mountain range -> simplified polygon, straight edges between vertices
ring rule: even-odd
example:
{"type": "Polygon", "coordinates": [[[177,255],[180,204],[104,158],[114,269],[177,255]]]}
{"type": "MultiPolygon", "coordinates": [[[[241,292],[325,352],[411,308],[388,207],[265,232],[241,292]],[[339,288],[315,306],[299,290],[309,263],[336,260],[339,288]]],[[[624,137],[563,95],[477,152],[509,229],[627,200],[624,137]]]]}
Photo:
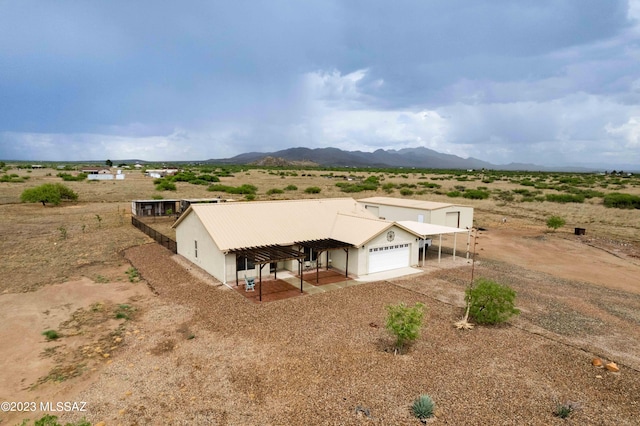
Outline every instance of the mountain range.
{"type": "Polygon", "coordinates": [[[498,165],[473,158],[464,158],[449,154],[444,154],[424,147],[408,148],[397,150],[386,150],[380,149],[373,152],[351,151],[346,151],[336,148],[319,148],[313,149],[301,147],[297,147],[273,152],[249,152],[225,159],[209,159],[206,163],[227,164],[285,165],[313,165],[327,167],[353,167],[400,168],[398,167],[433,169],[486,169],[542,171],[562,170],[567,171],[587,171],[591,169],[576,167],[567,167],[557,168],[521,163],[512,163],[504,165],[498,165]]]}

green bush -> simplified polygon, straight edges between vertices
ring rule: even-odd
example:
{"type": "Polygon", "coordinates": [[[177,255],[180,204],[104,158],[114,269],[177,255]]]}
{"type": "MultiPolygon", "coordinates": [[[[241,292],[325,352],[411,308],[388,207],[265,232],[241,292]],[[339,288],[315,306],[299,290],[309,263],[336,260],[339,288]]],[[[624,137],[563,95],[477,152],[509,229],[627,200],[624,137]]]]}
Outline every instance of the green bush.
{"type": "Polygon", "coordinates": [[[307,187],[304,191],[305,193],[310,194],[316,194],[321,192],[321,188],[314,186],[312,187],[307,187]]]}
{"type": "Polygon", "coordinates": [[[48,183],[35,187],[24,190],[21,196],[21,202],[31,202],[29,203],[41,202],[43,206],[47,203],[55,205],[59,205],[62,200],[77,200],[78,196],[76,193],[67,187],[59,183],[54,184],[48,183]]]}
{"type": "Polygon", "coordinates": [[[417,418],[423,420],[432,417],[434,413],[435,408],[435,404],[430,396],[426,394],[422,394],[414,401],[411,408],[413,415],[417,418]]]}
{"type": "Polygon", "coordinates": [[[176,186],[173,182],[163,179],[161,179],[159,183],[156,184],[156,190],[160,191],[164,191],[168,190],[171,191],[175,191],[177,190],[176,186]]]}
{"type": "Polygon", "coordinates": [[[603,202],[605,207],[611,208],[632,209],[640,209],[640,196],[633,195],[624,193],[611,193],[604,196],[603,202]]]}
{"type": "Polygon", "coordinates": [[[519,310],[515,308],[515,302],[516,292],[508,286],[501,285],[491,280],[479,278],[473,287],[466,290],[465,301],[470,304],[469,311],[470,316],[479,324],[497,324],[507,321],[511,316],[519,314],[519,310]]]}
{"type": "Polygon", "coordinates": [[[61,337],[59,333],[56,331],[51,329],[42,332],[42,335],[45,336],[48,341],[55,340],[61,337]]]}
{"type": "MultiPolygon", "coordinates": [[[[41,418],[34,421],[34,426],[64,426],[58,422],[58,417],[54,415],[48,414],[44,414],[41,418]]],[[[91,426],[90,422],[83,418],[80,421],[72,423],[65,423],[65,426],[91,426]]],[[[22,425],[28,425],[24,420],[22,425]]]]}
{"type": "Polygon", "coordinates": [[[255,185],[246,184],[236,187],[218,184],[213,184],[208,187],[208,191],[216,191],[234,194],[241,194],[248,195],[257,193],[257,187],[253,186],[255,185]]]}
{"type": "Polygon", "coordinates": [[[57,174],[57,176],[62,178],[64,182],[65,181],[82,181],[86,179],[88,175],[85,173],[80,173],[76,176],[70,175],[72,174],[64,173],[61,172],[57,174]]]}
{"type": "Polygon", "coordinates": [[[461,192],[456,190],[457,191],[450,191],[446,193],[447,196],[452,198],[459,197],[462,195],[461,192]]]}
{"type": "Polygon", "coordinates": [[[276,188],[271,188],[273,189],[269,189],[266,194],[269,195],[277,194],[281,194],[284,193],[284,190],[276,188]]]}
{"type": "Polygon", "coordinates": [[[403,349],[404,345],[408,342],[414,341],[419,335],[424,315],[424,305],[421,303],[417,303],[412,307],[408,307],[403,303],[396,305],[390,305],[386,306],[387,316],[385,325],[386,329],[392,333],[396,338],[395,347],[399,350],[403,349]]]}
{"type": "Polygon", "coordinates": [[[565,225],[566,223],[565,219],[559,216],[551,216],[547,219],[546,223],[547,227],[551,229],[555,230],[565,225]]]}
{"type": "Polygon", "coordinates": [[[411,190],[407,188],[403,188],[401,189],[400,190],[400,194],[404,196],[410,196],[414,194],[414,191],[411,190]]]}
{"type": "Polygon", "coordinates": [[[490,193],[487,191],[479,190],[475,190],[471,189],[464,192],[463,195],[464,198],[473,199],[486,199],[489,197],[490,193]]]}
{"type": "Polygon", "coordinates": [[[298,189],[299,188],[295,185],[289,185],[283,189],[286,191],[294,191],[298,189]]]}
{"type": "Polygon", "coordinates": [[[561,203],[584,203],[585,196],[581,194],[545,194],[546,201],[561,203]]]}

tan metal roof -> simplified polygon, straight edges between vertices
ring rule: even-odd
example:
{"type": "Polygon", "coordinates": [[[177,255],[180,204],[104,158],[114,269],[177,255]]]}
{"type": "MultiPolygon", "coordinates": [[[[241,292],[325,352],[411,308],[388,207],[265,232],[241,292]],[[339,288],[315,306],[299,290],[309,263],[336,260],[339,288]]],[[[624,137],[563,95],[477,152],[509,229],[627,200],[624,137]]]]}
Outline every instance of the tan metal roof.
{"type": "Polygon", "coordinates": [[[462,206],[459,204],[455,204],[413,199],[386,197],[370,197],[357,200],[360,202],[392,206],[403,207],[425,210],[434,210],[454,206],[462,206]]]}
{"type": "Polygon", "coordinates": [[[414,221],[398,221],[397,223],[402,226],[422,236],[437,235],[454,233],[467,232],[468,234],[469,230],[468,229],[452,227],[434,224],[425,223],[414,221]]]}
{"type": "Polygon", "coordinates": [[[356,216],[348,214],[338,213],[335,218],[335,222],[332,231],[331,238],[351,243],[358,248],[387,229],[393,226],[393,222],[380,219],[373,216],[369,217],[356,216]]]}
{"type": "Polygon", "coordinates": [[[389,227],[393,223],[378,219],[352,198],[337,198],[335,199],[318,199],[208,204],[192,204],[173,226],[177,228],[187,215],[196,214],[221,251],[276,244],[289,245],[297,241],[331,238],[356,245],[365,239],[367,234],[375,233],[389,227]]]}

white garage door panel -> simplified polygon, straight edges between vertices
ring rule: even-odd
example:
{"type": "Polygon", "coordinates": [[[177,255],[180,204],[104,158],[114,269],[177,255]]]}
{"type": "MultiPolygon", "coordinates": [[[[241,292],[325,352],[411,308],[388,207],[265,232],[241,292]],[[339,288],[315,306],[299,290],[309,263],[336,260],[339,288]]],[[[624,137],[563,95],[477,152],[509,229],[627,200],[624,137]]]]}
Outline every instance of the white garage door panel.
{"type": "Polygon", "coordinates": [[[461,225],[459,225],[460,219],[460,212],[447,212],[446,215],[445,222],[445,226],[453,227],[457,228],[461,225]]]}
{"type": "Polygon", "coordinates": [[[409,244],[395,244],[389,246],[373,248],[369,248],[369,262],[368,273],[373,273],[406,267],[409,266],[410,256],[410,249],[409,244]]]}

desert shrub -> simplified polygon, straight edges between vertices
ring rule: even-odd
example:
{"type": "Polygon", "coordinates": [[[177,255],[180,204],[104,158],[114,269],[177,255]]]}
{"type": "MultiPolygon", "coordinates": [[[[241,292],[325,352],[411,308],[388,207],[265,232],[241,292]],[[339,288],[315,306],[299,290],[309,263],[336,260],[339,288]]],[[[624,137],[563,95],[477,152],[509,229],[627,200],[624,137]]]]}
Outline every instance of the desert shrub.
{"type": "Polygon", "coordinates": [[[505,202],[510,202],[514,201],[515,198],[511,191],[507,190],[501,191],[503,190],[499,190],[494,196],[495,199],[505,202]]]}
{"type": "Polygon", "coordinates": [[[208,187],[208,191],[217,191],[234,194],[244,194],[246,195],[251,194],[255,194],[257,191],[257,187],[253,186],[255,185],[246,184],[236,187],[225,185],[217,184],[213,184],[208,187]]]}
{"type": "Polygon", "coordinates": [[[487,199],[489,196],[491,194],[487,191],[479,190],[475,189],[471,189],[464,192],[463,195],[464,198],[473,199],[487,199]]]}
{"type": "Polygon", "coordinates": [[[156,185],[156,190],[161,191],[168,191],[166,190],[172,191],[176,191],[176,187],[175,183],[172,182],[165,179],[163,179],[158,183],[156,185]]]}
{"type": "Polygon", "coordinates": [[[62,200],[77,200],[78,196],[77,194],[69,188],[59,183],[54,184],[48,183],[35,187],[24,190],[21,196],[21,202],[31,202],[29,203],[41,202],[43,206],[47,203],[59,205],[62,200]]]}
{"type": "Polygon", "coordinates": [[[0,177],[0,182],[20,183],[25,181],[25,178],[23,178],[16,174],[5,174],[1,176],[0,177]]]}
{"type": "Polygon", "coordinates": [[[395,305],[386,305],[387,315],[385,326],[389,332],[395,336],[396,340],[395,345],[396,349],[401,350],[407,342],[414,341],[419,335],[422,324],[424,313],[424,305],[421,303],[417,303],[412,307],[407,306],[403,303],[395,305]]]}
{"type": "Polygon", "coordinates": [[[585,198],[583,194],[546,194],[545,197],[546,201],[561,203],[583,203],[585,198]]]}
{"type": "Polygon", "coordinates": [[[130,267],[126,272],[126,274],[128,277],[130,282],[134,283],[140,281],[140,275],[138,270],[134,267],[130,267]]]}
{"type": "Polygon", "coordinates": [[[565,225],[566,223],[565,219],[559,216],[554,216],[549,217],[546,222],[546,226],[551,229],[555,230],[565,225]]]}
{"type": "Polygon", "coordinates": [[[410,189],[406,188],[402,188],[401,190],[400,188],[400,194],[404,196],[410,196],[414,194],[414,193],[415,192],[410,189]]]}
{"type": "Polygon", "coordinates": [[[556,408],[553,413],[557,417],[564,419],[569,418],[574,411],[579,408],[577,403],[571,402],[565,402],[567,403],[557,404],[556,408]]]}
{"type": "Polygon", "coordinates": [[[310,194],[316,194],[321,192],[321,188],[314,186],[312,187],[307,187],[304,191],[305,193],[310,194]]]}
{"type": "Polygon", "coordinates": [[[618,192],[605,195],[603,200],[604,206],[610,208],[633,209],[640,209],[640,196],[633,195],[624,193],[616,193],[618,192]]]}
{"type": "Polygon", "coordinates": [[[420,182],[419,185],[421,185],[427,188],[431,188],[436,189],[441,188],[441,185],[433,183],[427,182],[420,182]]]}
{"type": "Polygon", "coordinates": [[[63,173],[61,172],[56,175],[64,180],[62,181],[82,181],[86,179],[88,175],[85,173],[79,173],[79,174],[75,176],[68,173],[63,173]]]}
{"type": "Polygon", "coordinates": [[[466,290],[465,298],[466,302],[470,304],[469,311],[470,316],[479,324],[497,324],[507,321],[511,316],[519,314],[519,310],[515,308],[515,303],[516,292],[508,286],[499,284],[491,280],[481,278],[476,281],[474,286],[466,290]]]}
{"type": "Polygon", "coordinates": [[[387,183],[383,185],[382,186],[382,190],[383,190],[387,193],[391,193],[395,189],[396,185],[392,183],[387,183]]]}
{"type": "Polygon", "coordinates": [[[456,197],[459,197],[463,194],[459,191],[450,191],[445,194],[449,197],[455,198],[456,197]]]}
{"type": "Polygon", "coordinates": [[[42,335],[45,336],[48,341],[53,340],[55,340],[61,337],[59,333],[57,331],[50,329],[45,331],[44,332],[43,330],[42,335]]]}
{"type": "Polygon", "coordinates": [[[286,191],[293,191],[298,190],[298,187],[295,185],[289,185],[283,189],[286,191]]]}
{"type": "MultiPolygon", "coordinates": [[[[41,418],[34,420],[34,426],[62,426],[64,425],[58,422],[58,417],[54,415],[49,414],[45,414],[41,418]]],[[[83,418],[80,421],[72,423],[65,423],[64,426],[91,426],[91,422],[90,422],[83,418]]],[[[23,421],[22,425],[26,425],[25,421],[23,421]]]]}
{"type": "Polygon", "coordinates": [[[422,394],[417,398],[414,401],[411,408],[413,415],[417,418],[423,420],[432,417],[434,413],[435,404],[430,396],[426,394],[422,394]]]}
{"type": "Polygon", "coordinates": [[[271,188],[273,189],[269,189],[266,193],[267,195],[280,194],[284,193],[284,190],[277,188],[271,188]]]}

